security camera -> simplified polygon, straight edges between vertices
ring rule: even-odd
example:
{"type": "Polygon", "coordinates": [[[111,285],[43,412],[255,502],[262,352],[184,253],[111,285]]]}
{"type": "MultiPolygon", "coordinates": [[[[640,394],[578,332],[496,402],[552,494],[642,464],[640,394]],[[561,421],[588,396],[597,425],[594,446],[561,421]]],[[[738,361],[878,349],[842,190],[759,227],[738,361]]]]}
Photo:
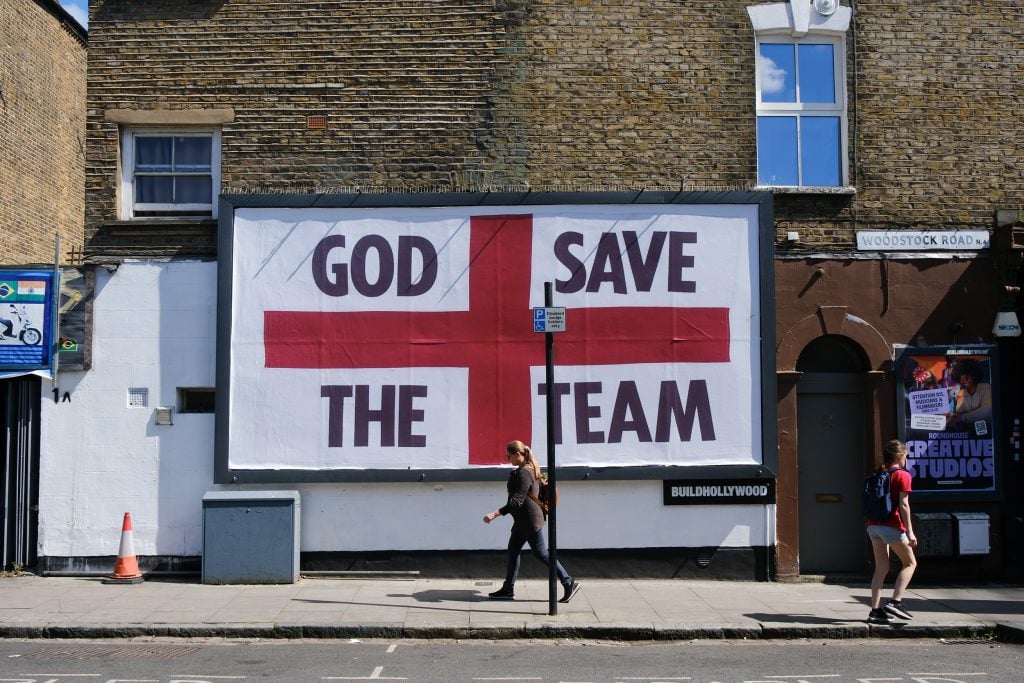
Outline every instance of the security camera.
{"type": "Polygon", "coordinates": [[[838,0],[814,0],[813,5],[816,11],[823,16],[830,16],[836,12],[839,6],[838,0]]]}

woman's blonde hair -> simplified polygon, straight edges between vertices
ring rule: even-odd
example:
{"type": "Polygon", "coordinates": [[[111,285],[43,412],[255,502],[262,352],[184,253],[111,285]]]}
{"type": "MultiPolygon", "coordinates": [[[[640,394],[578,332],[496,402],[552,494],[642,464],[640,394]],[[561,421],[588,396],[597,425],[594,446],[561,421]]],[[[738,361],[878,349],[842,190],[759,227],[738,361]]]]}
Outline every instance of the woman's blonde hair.
{"type": "Polygon", "coordinates": [[[522,454],[525,458],[525,464],[531,467],[538,481],[541,477],[541,470],[532,451],[529,446],[518,440],[512,440],[506,446],[506,451],[508,455],[517,454],[522,454]]]}
{"type": "Polygon", "coordinates": [[[883,447],[883,463],[887,466],[895,463],[897,459],[908,452],[907,446],[901,441],[896,438],[885,443],[883,447]]]}

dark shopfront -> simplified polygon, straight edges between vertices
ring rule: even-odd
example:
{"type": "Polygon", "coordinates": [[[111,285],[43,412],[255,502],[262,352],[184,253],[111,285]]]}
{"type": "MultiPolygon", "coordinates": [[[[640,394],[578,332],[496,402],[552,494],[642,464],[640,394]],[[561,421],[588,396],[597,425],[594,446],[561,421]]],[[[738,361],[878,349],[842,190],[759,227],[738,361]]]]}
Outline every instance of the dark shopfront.
{"type": "MultiPolygon", "coordinates": [[[[995,259],[989,252],[945,254],[859,254],[855,257],[781,257],[776,259],[779,463],[777,576],[785,581],[802,574],[862,575],[869,569],[870,551],[862,526],[859,491],[863,476],[880,462],[880,445],[891,437],[916,438],[909,426],[908,390],[900,373],[909,371],[905,356],[940,357],[949,350],[947,376],[959,354],[993,358],[984,378],[991,381],[993,413],[987,446],[974,435],[972,445],[953,444],[954,432],[943,436],[948,442],[920,446],[921,490],[912,497],[921,559],[917,576],[921,580],[1012,580],[1024,577],[1024,524],[1020,491],[1024,490],[1020,445],[1021,337],[995,338],[992,333],[997,308],[995,259]],[[971,461],[972,447],[976,456],[990,448],[991,459],[971,461]],[[970,478],[991,467],[989,482],[970,478]],[[938,480],[967,482],[944,489],[938,480]],[[954,455],[942,466],[937,460],[941,452],[954,455]],[[939,477],[928,477],[928,466],[939,477]]],[[[931,417],[914,417],[926,428],[931,417]]]]}

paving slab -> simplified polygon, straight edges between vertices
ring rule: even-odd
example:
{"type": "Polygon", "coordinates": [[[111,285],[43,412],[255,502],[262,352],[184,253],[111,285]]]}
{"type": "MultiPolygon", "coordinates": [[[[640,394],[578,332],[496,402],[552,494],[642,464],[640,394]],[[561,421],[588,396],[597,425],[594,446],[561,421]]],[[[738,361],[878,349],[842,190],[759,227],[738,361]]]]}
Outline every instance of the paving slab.
{"type": "Polygon", "coordinates": [[[427,578],[304,578],[291,585],[205,585],[196,581],[151,579],[136,585],[104,585],[99,578],[22,576],[0,576],[0,638],[115,638],[154,637],[295,638],[573,638],[628,640],[756,639],[793,638],[993,638],[1024,643],[1024,585],[913,586],[904,599],[916,618],[884,627],[865,624],[871,590],[864,584],[739,582],[672,579],[581,579],[583,589],[570,604],[557,604],[557,614],[549,614],[548,585],[544,580],[520,580],[514,601],[492,601],[486,596],[499,581],[427,578]]]}

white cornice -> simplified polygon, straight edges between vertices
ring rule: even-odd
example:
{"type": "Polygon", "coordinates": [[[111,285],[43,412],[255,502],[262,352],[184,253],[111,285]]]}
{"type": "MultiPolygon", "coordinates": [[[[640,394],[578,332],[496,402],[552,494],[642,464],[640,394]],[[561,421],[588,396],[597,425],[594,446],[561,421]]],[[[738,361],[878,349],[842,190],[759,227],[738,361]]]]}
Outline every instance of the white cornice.
{"type": "Polygon", "coordinates": [[[847,33],[852,16],[851,7],[841,6],[831,16],[823,16],[811,8],[811,0],[790,0],[786,2],[753,5],[746,8],[755,33],[785,33],[795,38],[801,37],[809,33],[839,35],[847,33]]]}

